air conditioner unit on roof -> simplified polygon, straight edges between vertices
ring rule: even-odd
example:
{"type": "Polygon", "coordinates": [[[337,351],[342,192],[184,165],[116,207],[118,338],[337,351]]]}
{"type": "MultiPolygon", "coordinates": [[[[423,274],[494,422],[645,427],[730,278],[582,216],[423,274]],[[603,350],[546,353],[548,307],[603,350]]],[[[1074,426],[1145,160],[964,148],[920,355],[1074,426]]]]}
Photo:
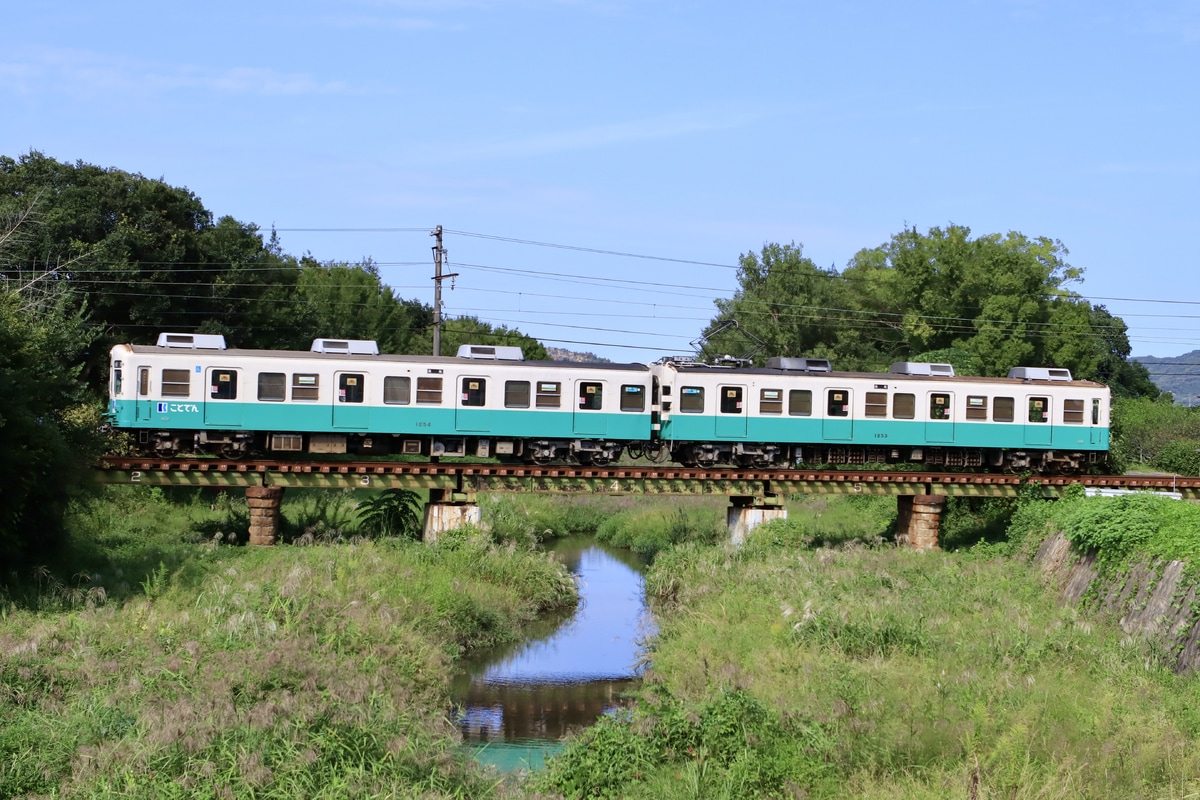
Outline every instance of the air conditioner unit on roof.
{"type": "Polygon", "coordinates": [[[166,333],[160,333],[156,346],[163,347],[189,349],[204,349],[223,350],[227,349],[224,336],[219,334],[166,333]]]}
{"type": "Polygon", "coordinates": [[[339,354],[370,355],[379,355],[379,348],[375,340],[362,340],[328,339],[320,338],[314,340],[311,347],[311,352],[339,354]]]}
{"type": "Polygon", "coordinates": [[[1015,367],[1010,369],[1007,377],[1028,380],[1059,381],[1072,381],[1071,370],[1063,368],[1028,367],[1015,367]]]}
{"type": "Polygon", "coordinates": [[[515,361],[523,361],[524,357],[521,348],[517,346],[487,346],[463,344],[458,348],[457,355],[460,358],[515,361]]]}
{"type": "Polygon", "coordinates": [[[941,363],[919,362],[896,362],[891,365],[889,372],[893,374],[938,376],[943,377],[955,377],[955,371],[951,364],[941,363]]]}
{"type": "Polygon", "coordinates": [[[816,372],[828,372],[833,371],[829,359],[813,358],[783,357],[772,357],[767,361],[766,368],[793,371],[816,372]]]}

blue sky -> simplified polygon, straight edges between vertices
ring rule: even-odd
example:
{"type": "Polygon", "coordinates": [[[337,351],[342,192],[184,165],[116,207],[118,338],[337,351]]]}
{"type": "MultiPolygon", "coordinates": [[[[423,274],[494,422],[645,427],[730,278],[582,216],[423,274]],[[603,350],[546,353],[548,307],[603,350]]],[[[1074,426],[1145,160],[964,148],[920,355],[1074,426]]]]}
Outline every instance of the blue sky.
{"type": "Polygon", "coordinates": [[[527,332],[548,344],[634,362],[685,352],[713,314],[712,299],[733,294],[738,256],[770,242],[796,242],[821,266],[843,267],[858,249],[880,245],[903,228],[965,224],[977,234],[1014,231],[1062,240],[1085,280],[1074,288],[1127,321],[1135,355],[1174,356],[1200,348],[1200,298],[1196,251],[1200,235],[1200,4],[1193,2],[801,2],[689,3],[648,0],[345,0],[338,2],[31,2],[7,8],[0,29],[0,154],[16,156],[34,149],[58,159],[116,167],[189,188],[216,214],[279,229],[285,251],[331,260],[373,259],[399,295],[432,302],[431,228],[442,224],[454,283],[443,295],[447,316],[470,315],[527,332]]]}

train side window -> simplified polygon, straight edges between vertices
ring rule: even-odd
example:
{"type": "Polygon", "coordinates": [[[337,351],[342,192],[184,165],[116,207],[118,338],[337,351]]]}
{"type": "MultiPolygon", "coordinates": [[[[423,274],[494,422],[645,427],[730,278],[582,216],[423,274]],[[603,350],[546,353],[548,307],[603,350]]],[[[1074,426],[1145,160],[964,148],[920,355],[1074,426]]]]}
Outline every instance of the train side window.
{"type": "Polygon", "coordinates": [[[844,417],[849,415],[849,391],[841,389],[830,389],[827,394],[827,415],[831,417],[844,417]]]}
{"type": "Polygon", "coordinates": [[[232,400],[237,398],[237,374],[235,370],[222,369],[210,371],[210,399],[232,400]]]}
{"type": "Polygon", "coordinates": [[[537,408],[559,408],[561,405],[561,382],[550,382],[538,381],[535,402],[537,408]]]}
{"type": "Polygon", "coordinates": [[[1044,397],[1029,397],[1028,402],[1028,421],[1031,423],[1046,423],[1048,420],[1048,398],[1044,397]]]}
{"type": "Polygon", "coordinates": [[[163,369],[162,374],[162,395],[172,397],[188,397],[190,393],[190,382],[191,372],[186,369],[163,369]]]}
{"type": "Polygon", "coordinates": [[[364,374],[342,373],[339,377],[338,401],[344,403],[362,403],[364,399],[364,387],[365,383],[364,374]]]}
{"type": "Polygon", "coordinates": [[[802,390],[794,389],[789,391],[789,395],[788,412],[790,416],[812,416],[812,392],[809,390],[802,390]]]}
{"type": "Polygon", "coordinates": [[[581,382],[578,386],[578,408],[581,410],[599,410],[602,408],[603,396],[603,384],[596,382],[581,382]]]}
{"type": "Polygon", "coordinates": [[[772,414],[777,415],[782,414],[783,408],[783,392],[779,389],[762,389],[760,393],[760,403],[759,410],[761,414],[772,414]]]}
{"type": "Polygon", "coordinates": [[[443,379],[430,377],[417,377],[416,402],[419,404],[441,404],[442,398],[443,379]]]}
{"type": "Polygon", "coordinates": [[[150,392],[150,368],[146,367],[139,368],[138,381],[138,394],[141,396],[148,396],[150,392]]]}
{"type": "Polygon", "coordinates": [[[286,373],[277,373],[263,372],[258,374],[258,381],[257,400],[262,401],[272,401],[277,402],[285,400],[286,390],[286,373]]]}
{"type": "Polygon", "coordinates": [[[384,376],[384,386],[383,403],[390,404],[407,405],[411,403],[411,378],[407,376],[384,376]]]}
{"type": "Polygon", "coordinates": [[[112,379],[112,395],[119,396],[122,389],[122,380],[123,374],[122,365],[122,361],[118,360],[113,362],[112,379]]]}
{"type": "Polygon", "coordinates": [[[679,411],[683,413],[702,413],[704,409],[704,387],[693,387],[683,386],[681,390],[679,405],[679,411]]]}
{"type": "Polygon", "coordinates": [[[644,387],[640,385],[622,385],[620,399],[620,410],[630,412],[641,412],[645,410],[645,396],[644,387]]]}
{"type": "Polygon", "coordinates": [[[738,414],[742,413],[743,405],[743,387],[738,387],[726,386],[721,388],[721,397],[720,412],[723,414],[738,414]]]}
{"type": "Polygon", "coordinates": [[[1092,425],[1100,425],[1100,398],[1094,398],[1092,402],[1092,425]]]}
{"type": "Polygon", "coordinates": [[[887,417],[887,392],[865,392],[865,416],[870,417],[887,417]]]}
{"type": "Polygon", "coordinates": [[[531,384],[527,381],[514,381],[510,380],[505,382],[505,399],[504,403],[506,408],[528,408],[530,405],[531,391],[531,384]]]}
{"type": "Polygon", "coordinates": [[[998,422],[1013,422],[1015,419],[1015,402],[1013,397],[995,397],[993,400],[993,421],[998,422]]]}
{"type": "Polygon", "coordinates": [[[930,420],[944,420],[950,418],[950,395],[946,393],[930,393],[930,420]]]}
{"type": "Polygon", "coordinates": [[[968,395],[966,399],[967,406],[965,415],[967,420],[972,420],[987,421],[988,399],[986,396],[976,396],[968,395]]]}
{"type": "Polygon", "coordinates": [[[462,405],[466,407],[481,407],[485,405],[486,399],[486,380],[479,378],[463,378],[461,388],[461,397],[462,405]]]}
{"type": "Polygon", "coordinates": [[[1084,423],[1085,411],[1085,404],[1083,399],[1064,399],[1063,404],[1063,420],[1065,424],[1072,424],[1081,425],[1084,423]]]}
{"type": "Polygon", "coordinates": [[[293,373],[291,395],[293,401],[315,401],[319,399],[319,374],[293,373]]]}
{"type": "Polygon", "coordinates": [[[915,419],[915,394],[909,393],[896,393],[892,399],[892,417],[896,419],[915,419]]]}

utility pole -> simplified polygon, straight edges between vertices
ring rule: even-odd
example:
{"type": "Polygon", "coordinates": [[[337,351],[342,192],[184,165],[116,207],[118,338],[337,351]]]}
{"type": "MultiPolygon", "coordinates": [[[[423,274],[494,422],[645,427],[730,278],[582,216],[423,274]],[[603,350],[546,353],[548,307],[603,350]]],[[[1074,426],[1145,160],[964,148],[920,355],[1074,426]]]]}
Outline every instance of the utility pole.
{"type": "Polygon", "coordinates": [[[435,274],[433,278],[435,282],[433,312],[433,356],[441,356],[441,335],[442,317],[441,286],[443,278],[457,278],[457,272],[443,275],[442,269],[445,253],[442,236],[443,232],[442,226],[438,225],[430,235],[435,237],[436,244],[432,248],[435,267],[435,274]]]}

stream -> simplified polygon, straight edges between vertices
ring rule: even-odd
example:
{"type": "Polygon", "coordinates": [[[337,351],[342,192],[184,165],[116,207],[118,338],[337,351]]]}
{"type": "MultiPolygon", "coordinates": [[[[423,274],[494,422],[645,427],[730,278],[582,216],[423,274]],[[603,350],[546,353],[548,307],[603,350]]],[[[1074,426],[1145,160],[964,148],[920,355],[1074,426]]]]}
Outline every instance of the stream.
{"type": "Polygon", "coordinates": [[[539,623],[524,642],[477,654],[465,663],[452,683],[452,699],[460,710],[457,721],[466,744],[474,749],[477,758],[504,771],[541,768],[547,755],[559,751],[564,735],[592,724],[601,716],[622,707],[622,695],[640,682],[641,643],[653,630],[653,622],[644,600],[643,575],[647,562],[630,551],[606,546],[589,536],[572,536],[552,542],[546,548],[576,576],[580,590],[580,606],[570,615],[539,623]]]}

